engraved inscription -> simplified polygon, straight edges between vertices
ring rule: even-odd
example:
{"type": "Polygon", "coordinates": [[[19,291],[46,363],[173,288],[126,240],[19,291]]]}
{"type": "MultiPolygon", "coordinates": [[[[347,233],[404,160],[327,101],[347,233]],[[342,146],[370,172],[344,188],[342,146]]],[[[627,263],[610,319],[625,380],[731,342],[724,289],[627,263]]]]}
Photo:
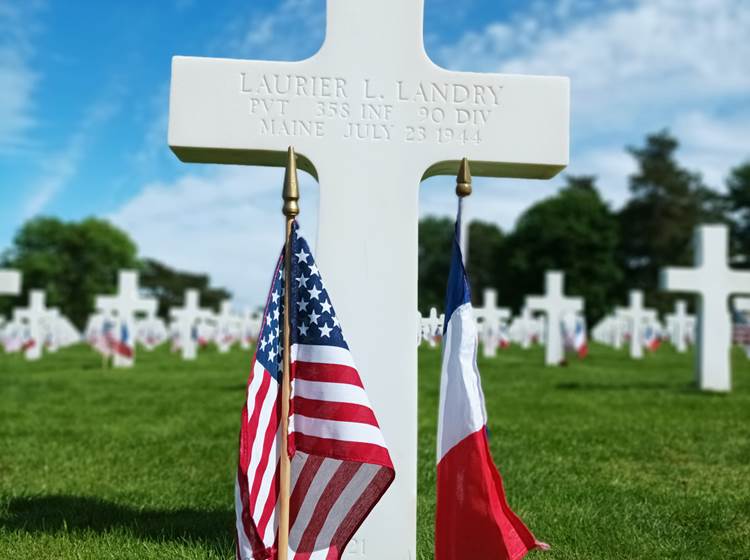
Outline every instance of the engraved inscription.
{"type": "Polygon", "coordinates": [[[481,144],[482,131],[495,115],[502,103],[503,85],[487,83],[468,85],[464,83],[398,80],[390,83],[367,78],[355,81],[339,76],[242,72],[239,76],[239,93],[246,98],[248,114],[257,122],[257,132],[261,135],[293,137],[337,138],[354,142],[382,143],[397,140],[409,143],[459,144],[481,144]]]}

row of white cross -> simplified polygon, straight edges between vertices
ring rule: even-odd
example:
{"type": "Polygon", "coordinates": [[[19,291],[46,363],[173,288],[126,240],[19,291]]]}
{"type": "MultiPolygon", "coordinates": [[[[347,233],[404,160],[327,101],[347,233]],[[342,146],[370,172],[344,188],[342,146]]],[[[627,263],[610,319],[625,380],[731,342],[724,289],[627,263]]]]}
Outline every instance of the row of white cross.
{"type": "Polygon", "coordinates": [[[619,349],[629,339],[631,359],[639,359],[643,357],[643,348],[647,346],[646,340],[648,332],[669,339],[680,354],[686,352],[689,344],[695,341],[696,320],[695,316],[687,312],[687,302],[683,300],[676,301],[674,312],[665,316],[666,326],[659,322],[656,311],[643,306],[643,292],[639,290],[631,290],[629,297],[629,307],[617,307],[615,312],[603,318],[592,330],[593,338],[599,342],[619,349]]]}
{"type": "MultiPolygon", "coordinates": [[[[188,289],[185,293],[184,307],[171,309],[173,347],[179,347],[183,360],[195,360],[201,340],[198,330],[211,324],[211,339],[215,342],[220,353],[227,353],[234,341],[240,341],[242,348],[248,348],[250,339],[259,331],[260,319],[249,314],[238,316],[233,313],[229,301],[222,302],[219,313],[215,313],[209,309],[200,307],[200,299],[198,289],[188,289]]],[[[136,314],[143,313],[149,318],[155,317],[158,302],[152,298],[142,297],[139,293],[137,271],[121,271],[118,280],[118,293],[113,296],[98,296],[96,302],[96,309],[107,316],[115,316],[120,327],[124,326],[128,333],[136,333],[136,314]]],[[[134,345],[132,356],[124,356],[115,352],[113,363],[115,367],[131,367],[135,358],[134,345]]]]}
{"type": "MultiPolygon", "coordinates": [[[[113,337],[130,337],[133,352],[129,356],[119,352],[112,352],[114,367],[131,367],[134,363],[135,339],[150,349],[167,340],[168,332],[162,320],[156,316],[157,300],[139,295],[138,272],[125,270],[119,272],[117,294],[96,296],[95,304],[96,312],[90,317],[85,337],[96,346],[106,330],[104,324],[117,325],[113,337]],[[139,315],[146,315],[140,320],[139,315]]],[[[174,346],[180,348],[184,360],[195,359],[199,338],[194,335],[197,329],[210,323],[213,340],[221,353],[227,352],[236,340],[244,348],[249,348],[251,340],[259,331],[260,321],[256,314],[234,315],[229,301],[222,302],[220,311],[217,315],[212,310],[200,308],[198,290],[186,290],[184,307],[171,309],[174,346]]],[[[44,290],[30,290],[28,307],[15,309],[11,322],[2,326],[2,341],[7,351],[24,350],[27,360],[39,360],[44,350],[55,352],[57,347],[81,341],[80,335],[67,318],[63,317],[57,308],[47,308],[44,290]]],[[[18,295],[21,288],[21,274],[12,270],[0,270],[0,295],[18,295]]]]}
{"type": "MultiPolygon", "coordinates": [[[[667,268],[662,272],[661,287],[666,291],[697,293],[697,319],[687,313],[687,304],[678,300],[673,314],[667,316],[667,332],[680,353],[686,350],[687,341],[693,339],[693,332],[697,330],[696,377],[701,390],[729,391],[731,387],[730,353],[732,320],[729,309],[729,298],[738,294],[750,294],[750,272],[732,270],[728,263],[728,229],[722,225],[705,225],[696,230],[694,241],[695,268],[667,268]]],[[[544,313],[547,321],[545,359],[547,366],[562,363],[564,349],[561,325],[565,316],[583,312],[584,304],[582,298],[564,296],[564,275],[560,272],[548,272],[546,276],[546,295],[526,297],[525,313],[534,312],[544,313]]],[[[628,307],[620,307],[595,328],[597,338],[610,341],[616,348],[620,348],[627,333],[629,336],[630,354],[633,359],[643,358],[644,330],[660,328],[655,310],[645,308],[642,291],[634,290],[630,292],[628,307]]],[[[497,307],[497,293],[493,290],[487,290],[483,307],[475,309],[475,316],[480,324],[486,355],[492,355],[497,347],[497,336],[502,324],[510,317],[510,310],[497,307]]],[[[734,309],[743,311],[750,306],[750,299],[735,298],[734,309]]],[[[436,316],[436,311],[424,322],[421,333],[430,332],[430,324],[436,316]]]]}

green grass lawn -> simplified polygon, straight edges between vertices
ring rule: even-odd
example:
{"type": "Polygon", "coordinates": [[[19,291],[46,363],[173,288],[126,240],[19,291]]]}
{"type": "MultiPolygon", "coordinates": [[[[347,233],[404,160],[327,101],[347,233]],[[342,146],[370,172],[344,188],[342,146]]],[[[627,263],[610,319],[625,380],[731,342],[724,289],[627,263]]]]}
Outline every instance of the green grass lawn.
{"type": "MultiPolygon", "coordinates": [[[[552,545],[552,551],[529,556],[548,559],[750,559],[750,362],[737,350],[733,358],[735,392],[726,396],[701,394],[692,389],[691,356],[678,356],[666,347],[636,365],[622,353],[596,346],[587,360],[562,368],[542,368],[542,349],[502,351],[497,359],[480,361],[489,413],[492,451],[504,477],[510,503],[538,536],[552,545]]],[[[141,354],[134,371],[102,371],[99,358],[90,349],[78,346],[29,365],[18,356],[0,355],[0,559],[233,558],[233,485],[239,415],[250,356],[237,350],[223,357],[210,350],[188,365],[164,350],[141,354]]],[[[432,558],[435,440],[440,352],[423,348],[420,354],[419,559],[432,558]]]]}

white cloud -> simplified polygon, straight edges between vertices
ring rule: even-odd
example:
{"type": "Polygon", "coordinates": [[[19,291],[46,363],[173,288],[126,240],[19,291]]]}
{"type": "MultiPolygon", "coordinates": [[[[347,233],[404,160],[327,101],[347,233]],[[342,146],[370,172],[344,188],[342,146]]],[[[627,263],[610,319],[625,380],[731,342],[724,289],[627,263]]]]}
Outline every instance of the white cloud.
{"type": "MultiPolygon", "coordinates": [[[[142,256],[155,258],[179,269],[209,273],[214,285],[226,287],[232,291],[238,304],[260,305],[268,287],[273,267],[283,241],[283,217],[280,210],[283,169],[254,167],[213,166],[204,168],[201,173],[186,174],[171,183],[153,183],[145,186],[139,194],[108,216],[115,224],[125,229],[139,246],[142,256]]],[[[302,226],[310,243],[315,241],[318,193],[313,179],[301,172],[302,226]]]]}
{"type": "Polygon", "coordinates": [[[118,109],[116,103],[108,101],[92,105],[82,120],[78,128],[70,137],[65,147],[59,152],[50,156],[41,164],[42,173],[28,188],[30,193],[24,203],[22,213],[24,219],[29,218],[43,211],[51,200],[74,178],[89,146],[92,137],[100,127],[114,116],[118,109]]]}
{"type": "Polygon", "coordinates": [[[676,120],[673,129],[683,146],[678,157],[685,165],[701,171],[707,184],[715,188],[723,187],[728,171],[733,167],[750,160],[750,111],[729,116],[719,117],[698,111],[683,114],[676,120]]]}
{"type": "Polygon", "coordinates": [[[675,102],[680,106],[727,96],[744,98],[750,88],[750,74],[747,70],[747,62],[750,58],[750,43],[747,39],[747,31],[750,27],[750,7],[745,0],[642,0],[587,16],[565,17],[554,26],[541,26],[533,13],[525,14],[508,23],[491,23],[480,32],[469,32],[455,44],[440,51],[440,60],[451,67],[474,68],[512,73],[565,75],[571,77],[573,104],[578,117],[586,119],[586,126],[629,122],[634,117],[675,102]]]}
{"type": "Polygon", "coordinates": [[[624,151],[624,144],[640,143],[645,134],[669,127],[684,145],[678,156],[682,164],[701,171],[709,182],[718,187],[728,168],[750,155],[746,146],[750,131],[750,120],[746,116],[750,106],[750,73],[747,66],[750,59],[750,4],[745,0],[639,0],[631,2],[612,2],[583,10],[581,5],[544,13],[541,3],[507,23],[493,21],[480,31],[467,33],[454,44],[439,50],[437,59],[448,67],[465,70],[480,70],[512,73],[566,75],[571,78],[573,148],[570,172],[598,174],[608,199],[620,203],[626,194],[627,171],[632,169],[632,159],[624,151]]]}
{"type": "Polygon", "coordinates": [[[323,4],[320,0],[283,0],[276,9],[261,14],[254,12],[246,17],[238,17],[223,36],[230,37],[229,41],[222,39],[222,50],[229,50],[234,56],[258,59],[279,60],[295,60],[312,55],[322,43],[325,26],[325,12],[323,4]]]}
{"type": "Polygon", "coordinates": [[[14,4],[7,0],[0,0],[0,154],[12,154],[30,144],[26,135],[36,122],[34,114],[33,95],[39,76],[32,68],[33,49],[31,40],[35,30],[32,17],[36,10],[36,2],[14,4]]]}

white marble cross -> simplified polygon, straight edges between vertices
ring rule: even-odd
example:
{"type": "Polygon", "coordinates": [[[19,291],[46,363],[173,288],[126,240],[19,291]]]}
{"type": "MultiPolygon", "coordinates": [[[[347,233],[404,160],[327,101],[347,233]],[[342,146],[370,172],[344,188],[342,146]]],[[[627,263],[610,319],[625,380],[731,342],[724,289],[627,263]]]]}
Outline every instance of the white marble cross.
{"type": "Polygon", "coordinates": [[[492,357],[496,356],[501,330],[503,323],[511,317],[511,309],[498,307],[497,302],[497,290],[490,288],[486,288],[483,293],[483,306],[474,309],[474,315],[477,321],[479,334],[483,347],[483,353],[484,357],[492,357]]]}
{"type": "Polygon", "coordinates": [[[537,320],[534,319],[531,309],[525,306],[522,309],[520,314],[517,319],[517,323],[520,329],[519,338],[520,345],[523,349],[527,349],[531,348],[534,338],[538,333],[537,320]]]}
{"type": "Polygon", "coordinates": [[[564,292],[564,273],[557,271],[547,271],[545,278],[545,296],[526,296],[526,306],[533,311],[546,313],[546,336],[545,365],[558,365],[563,361],[564,353],[562,330],[562,320],[564,315],[571,312],[575,313],[582,312],[584,308],[584,300],[579,297],[565,297],[564,292]]]}
{"type": "Polygon", "coordinates": [[[430,347],[435,348],[439,337],[441,337],[444,325],[444,314],[438,315],[436,307],[432,307],[428,316],[421,319],[422,329],[422,338],[427,341],[430,347]]]}
{"type": "Polygon", "coordinates": [[[687,302],[683,300],[679,300],[675,302],[675,308],[673,313],[666,316],[667,326],[671,342],[679,353],[686,353],[688,345],[688,340],[693,340],[693,333],[695,325],[695,317],[687,312],[687,302]]]}
{"type": "Polygon", "coordinates": [[[135,321],[135,313],[156,314],[157,300],[152,298],[144,298],[139,295],[138,276],[137,271],[121,270],[118,276],[118,293],[114,296],[96,296],[95,309],[111,314],[116,314],[118,319],[118,331],[115,336],[121,336],[121,328],[124,324],[128,338],[127,344],[132,348],[132,357],[127,357],[115,352],[113,362],[113,367],[133,367],[135,359],[135,340],[136,336],[135,321]]]}
{"type": "Polygon", "coordinates": [[[655,310],[643,307],[644,296],[642,290],[631,290],[629,293],[629,307],[617,307],[616,312],[617,316],[622,320],[627,321],[630,326],[629,330],[630,334],[630,357],[633,359],[639,359],[643,358],[643,346],[644,348],[643,334],[645,323],[655,321],[657,317],[655,310]]]}
{"type": "Polygon", "coordinates": [[[228,353],[232,345],[238,337],[239,330],[241,326],[241,319],[233,313],[231,303],[228,299],[221,302],[219,313],[215,317],[216,323],[215,338],[215,342],[219,353],[228,353]]]}
{"type": "Polygon", "coordinates": [[[26,359],[30,361],[40,360],[42,354],[42,350],[44,345],[45,327],[45,320],[48,318],[50,311],[46,306],[46,296],[44,290],[29,290],[28,308],[15,308],[13,315],[15,321],[24,321],[27,331],[24,336],[25,354],[26,359]]]}
{"type": "Polygon", "coordinates": [[[15,270],[7,269],[0,269],[0,295],[19,295],[21,288],[21,273],[15,270]]]}
{"type": "Polygon", "coordinates": [[[696,362],[696,375],[699,386],[702,390],[719,391],[731,391],[730,351],[731,343],[731,318],[728,306],[730,296],[736,294],[750,294],[750,272],[732,270],[728,264],[728,228],[723,225],[704,225],[697,227],[694,238],[694,268],[666,268],[662,270],[661,288],[670,291],[694,293],[698,295],[697,315],[698,319],[696,362]]]}
{"type": "Polygon", "coordinates": [[[186,289],[184,297],[184,303],[182,308],[172,308],[170,311],[170,317],[176,322],[177,326],[182,358],[184,360],[195,360],[197,355],[197,346],[195,338],[193,335],[194,329],[197,329],[197,321],[201,319],[208,318],[213,315],[210,309],[200,307],[200,292],[196,289],[186,289]]]}
{"type": "MultiPolygon", "coordinates": [[[[182,161],[283,166],[289,144],[298,151],[300,167],[314,175],[320,183],[319,223],[316,258],[345,330],[346,336],[391,453],[397,474],[395,482],[359,531],[349,550],[366,550],[367,559],[405,560],[416,556],[417,424],[417,351],[413,341],[414,310],[417,306],[417,249],[419,182],[437,174],[455,174],[462,156],[470,159],[474,175],[549,179],[568,164],[569,124],[569,85],[568,78],[455,72],[438,67],[426,56],[423,40],[423,0],[328,0],[326,35],[322,48],[311,58],[296,62],[285,62],[179,57],[173,58],[170,102],[169,145],[182,161]],[[389,352],[382,352],[382,335],[389,332],[389,352]]],[[[270,40],[285,42],[282,34],[270,40]]],[[[303,199],[301,220],[306,219],[303,199]]]]}

